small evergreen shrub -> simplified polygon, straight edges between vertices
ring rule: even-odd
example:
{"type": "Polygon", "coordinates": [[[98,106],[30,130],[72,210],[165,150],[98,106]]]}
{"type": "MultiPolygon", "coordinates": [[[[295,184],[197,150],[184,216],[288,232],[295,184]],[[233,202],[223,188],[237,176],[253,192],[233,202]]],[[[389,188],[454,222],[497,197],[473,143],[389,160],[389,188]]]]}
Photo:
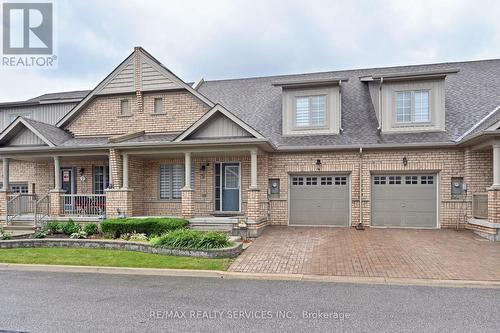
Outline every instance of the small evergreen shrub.
{"type": "Polygon", "coordinates": [[[83,231],[87,233],[89,236],[97,234],[99,231],[98,225],[94,223],[89,223],[91,224],[86,224],[83,229],[83,231]]]}
{"type": "Polygon", "coordinates": [[[120,218],[116,219],[107,219],[102,222],[101,227],[102,232],[106,234],[113,234],[115,238],[119,238],[123,234],[141,233],[147,236],[158,235],[164,234],[170,231],[186,227],[188,223],[187,220],[176,218],[146,218],[142,219],[136,218],[120,218]]]}

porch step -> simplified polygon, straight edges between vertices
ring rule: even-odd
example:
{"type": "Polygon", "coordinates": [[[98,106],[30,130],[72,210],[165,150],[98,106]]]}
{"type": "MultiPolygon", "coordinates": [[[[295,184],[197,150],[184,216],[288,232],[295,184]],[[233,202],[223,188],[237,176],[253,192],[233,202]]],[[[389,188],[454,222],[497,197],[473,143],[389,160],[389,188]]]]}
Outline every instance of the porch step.
{"type": "Polygon", "coordinates": [[[238,224],[238,218],[232,217],[196,217],[198,218],[193,218],[189,220],[189,227],[196,230],[207,231],[218,231],[230,233],[232,234],[233,230],[233,225],[238,224]]]}

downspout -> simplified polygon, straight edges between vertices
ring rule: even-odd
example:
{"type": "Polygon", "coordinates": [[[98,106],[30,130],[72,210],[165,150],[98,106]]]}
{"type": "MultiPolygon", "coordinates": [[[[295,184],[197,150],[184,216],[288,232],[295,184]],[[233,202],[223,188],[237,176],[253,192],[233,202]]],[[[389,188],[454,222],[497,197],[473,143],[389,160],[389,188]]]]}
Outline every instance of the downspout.
{"type": "Polygon", "coordinates": [[[381,131],[382,127],[382,91],[383,81],[383,77],[381,77],[380,80],[379,88],[378,103],[378,112],[379,126],[376,130],[381,131]]]}
{"type": "Polygon", "coordinates": [[[342,126],[342,80],[339,80],[339,112],[340,116],[339,121],[339,129],[340,133],[343,133],[344,130],[342,126]]]}
{"type": "Polygon", "coordinates": [[[359,222],[356,227],[357,230],[364,230],[363,219],[363,206],[362,208],[363,203],[363,199],[362,190],[363,190],[362,183],[362,169],[363,165],[362,160],[362,156],[363,150],[361,146],[359,149],[359,222]]]}

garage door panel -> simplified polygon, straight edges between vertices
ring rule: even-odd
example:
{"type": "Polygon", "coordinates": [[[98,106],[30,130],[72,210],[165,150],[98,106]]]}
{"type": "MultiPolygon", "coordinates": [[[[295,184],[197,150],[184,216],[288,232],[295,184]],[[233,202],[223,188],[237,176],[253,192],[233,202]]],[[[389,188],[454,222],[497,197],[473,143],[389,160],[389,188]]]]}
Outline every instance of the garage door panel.
{"type": "Polygon", "coordinates": [[[437,227],[437,196],[436,175],[427,175],[415,174],[413,175],[374,175],[371,180],[372,198],[372,225],[377,226],[404,227],[437,227]]]}
{"type": "Polygon", "coordinates": [[[311,175],[305,175],[301,176],[293,176],[290,187],[290,208],[289,225],[320,225],[347,226],[349,221],[349,192],[348,177],[344,175],[323,175],[319,176],[311,175]]]}

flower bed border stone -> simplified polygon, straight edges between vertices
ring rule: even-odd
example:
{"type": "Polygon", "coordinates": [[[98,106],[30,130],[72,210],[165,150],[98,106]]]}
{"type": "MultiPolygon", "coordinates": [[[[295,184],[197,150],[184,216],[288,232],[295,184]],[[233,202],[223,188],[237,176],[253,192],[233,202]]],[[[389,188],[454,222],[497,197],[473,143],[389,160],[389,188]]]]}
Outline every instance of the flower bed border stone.
{"type": "Polygon", "coordinates": [[[217,249],[182,249],[174,248],[156,247],[144,242],[135,242],[119,240],[74,239],[15,239],[0,241],[0,249],[25,248],[39,248],[56,247],[79,248],[90,248],[109,249],[135,251],[139,252],[164,255],[181,256],[204,258],[233,258],[238,256],[242,250],[242,242],[236,242],[232,247],[217,249]]]}

